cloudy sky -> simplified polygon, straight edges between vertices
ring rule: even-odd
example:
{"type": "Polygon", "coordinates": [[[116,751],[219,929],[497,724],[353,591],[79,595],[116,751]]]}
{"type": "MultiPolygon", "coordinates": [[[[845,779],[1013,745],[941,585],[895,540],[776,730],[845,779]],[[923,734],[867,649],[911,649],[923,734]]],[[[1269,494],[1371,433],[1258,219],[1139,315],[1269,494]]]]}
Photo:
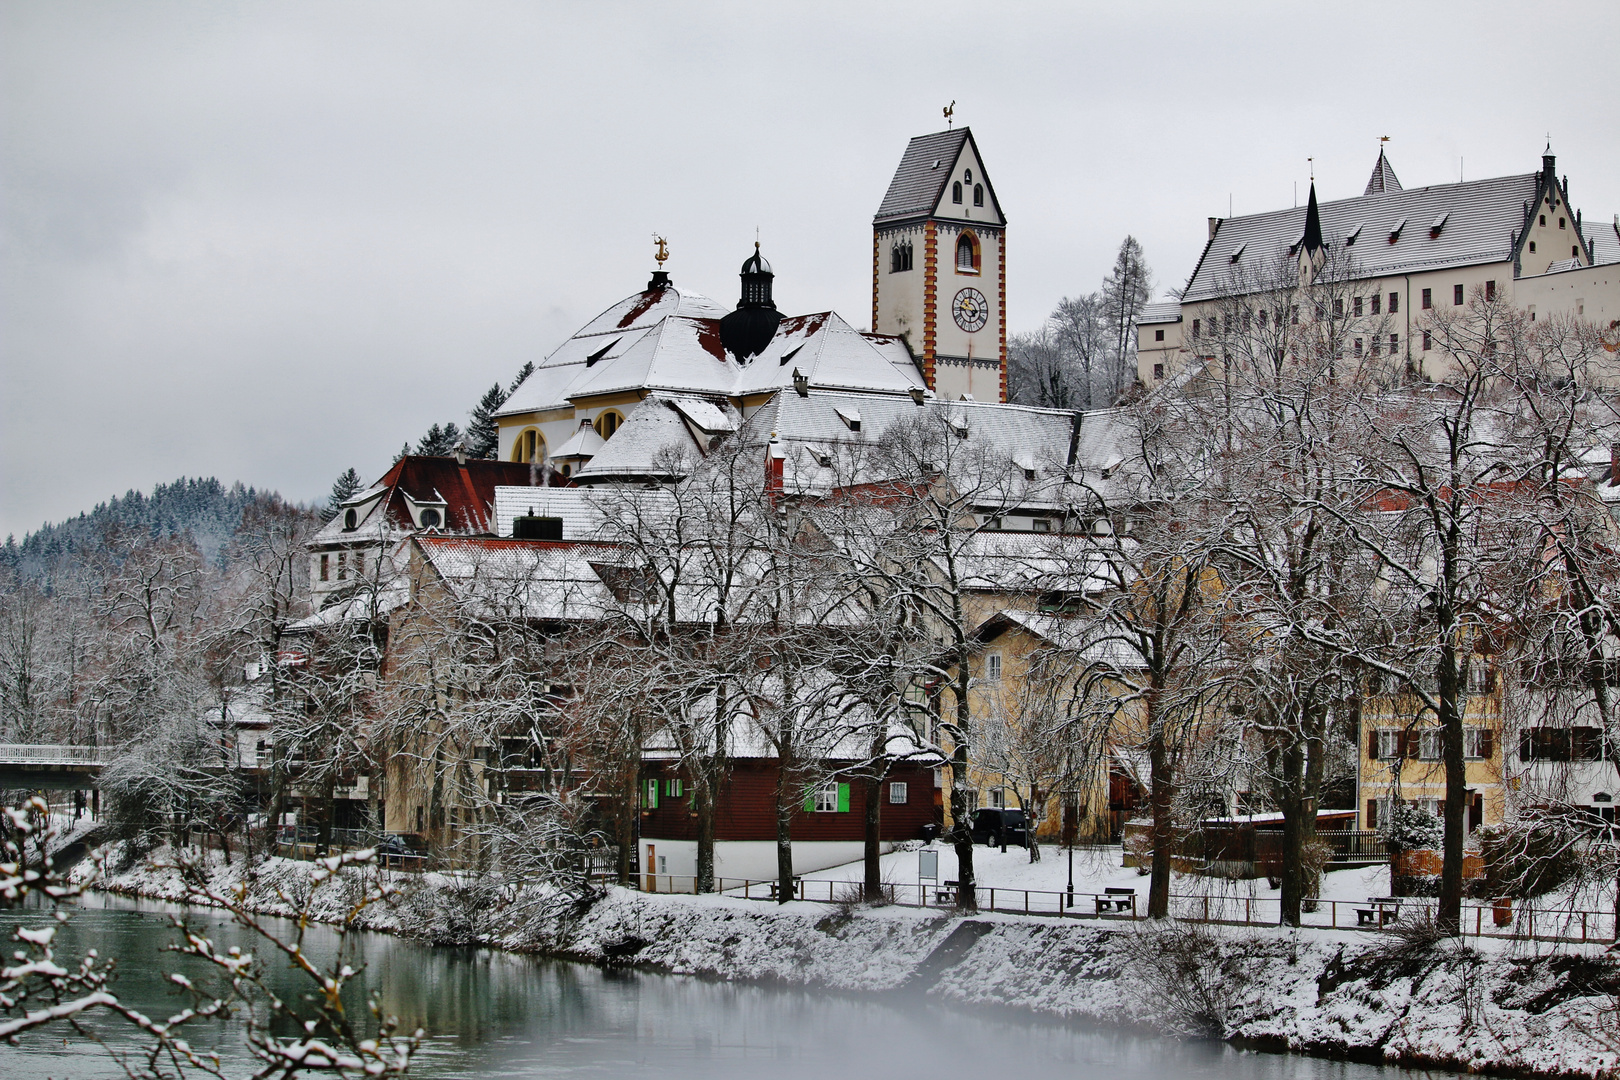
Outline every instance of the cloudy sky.
{"type": "Polygon", "coordinates": [[[908,137],[941,128],[944,104],[973,129],[1009,222],[1009,317],[1013,330],[1032,328],[1060,297],[1095,288],[1127,232],[1141,240],[1161,290],[1186,280],[1206,234],[1205,217],[1290,206],[1313,158],[1322,198],[1360,194],[1382,137],[1406,186],[1535,170],[1547,136],[1586,216],[1607,221],[1620,209],[1620,6],[1613,3],[1278,4],[728,3],[76,3],[4,1],[0,9],[0,533],[21,533],[127,490],[187,475],[212,475],[315,500],[348,465],[373,478],[433,421],[460,421],[485,387],[544,355],[577,326],[647,280],[653,231],[669,236],[675,280],[729,302],[757,229],[777,273],[777,301],[790,312],[834,308],[859,327],[870,313],[870,220],[908,137]]]}

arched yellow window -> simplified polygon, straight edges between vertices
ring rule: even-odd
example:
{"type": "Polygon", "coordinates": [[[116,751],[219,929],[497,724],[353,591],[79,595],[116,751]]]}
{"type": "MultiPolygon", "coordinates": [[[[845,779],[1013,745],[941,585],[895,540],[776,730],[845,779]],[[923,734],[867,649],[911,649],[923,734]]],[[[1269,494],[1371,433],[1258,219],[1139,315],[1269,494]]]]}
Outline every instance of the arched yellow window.
{"type": "Polygon", "coordinates": [[[605,440],[611,438],[623,421],[622,415],[613,410],[605,410],[596,419],[594,426],[597,434],[605,440]]]}
{"type": "Polygon", "coordinates": [[[980,268],[980,249],[976,236],[970,231],[964,231],[960,235],[956,245],[956,268],[959,273],[978,273],[980,268]]]}
{"type": "Polygon", "coordinates": [[[537,429],[531,427],[520,432],[513,445],[512,460],[519,463],[542,462],[546,455],[546,446],[544,438],[537,429]]]}

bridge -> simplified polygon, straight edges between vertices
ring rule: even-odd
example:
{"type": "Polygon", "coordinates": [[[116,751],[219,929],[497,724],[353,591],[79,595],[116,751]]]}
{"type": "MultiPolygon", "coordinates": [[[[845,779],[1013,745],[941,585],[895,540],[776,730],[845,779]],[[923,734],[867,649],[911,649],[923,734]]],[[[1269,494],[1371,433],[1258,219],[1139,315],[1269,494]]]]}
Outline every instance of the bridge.
{"type": "Polygon", "coordinates": [[[28,744],[0,743],[0,789],[26,789],[77,790],[94,788],[108,756],[106,748],[96,746],[65,744],[28,744]]]}

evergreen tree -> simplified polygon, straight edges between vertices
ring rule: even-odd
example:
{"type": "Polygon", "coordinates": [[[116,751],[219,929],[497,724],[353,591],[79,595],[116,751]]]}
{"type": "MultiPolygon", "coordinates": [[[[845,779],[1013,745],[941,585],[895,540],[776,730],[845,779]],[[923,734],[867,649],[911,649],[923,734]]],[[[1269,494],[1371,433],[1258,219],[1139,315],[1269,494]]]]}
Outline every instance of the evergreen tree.
{"type": "Polygon", "coordinates": [[[323,522],[332,520],[339,513],[342,503],[356,494],[362,487],[360,476],[354,468],[351,467],[339,475],[334,483],[326,506],[321,515],[323,522]]]}
{"type": "Polygon", "coordinates": [[[441,427],[435,423],[418,443],[414,453],[420,456],[448,456],[454,452],[456,446],[463,436],[456,424],[452,421],[441,427]]]}
{"type": "Polygon", "coordinates": [[[498,427],[495,420],[495,414],[508,397],[497,382],[489,388],[472,411],[467,431],[468,455],[473,458],[495,458],[498,446],[498,427]]]}
{"type": "Polygon", "coordinates": [[[519,387],[529,376],[535,370],[535,365],[531,362],[526,362],[514,378],[507,391],[507,397],[519,387]]]}

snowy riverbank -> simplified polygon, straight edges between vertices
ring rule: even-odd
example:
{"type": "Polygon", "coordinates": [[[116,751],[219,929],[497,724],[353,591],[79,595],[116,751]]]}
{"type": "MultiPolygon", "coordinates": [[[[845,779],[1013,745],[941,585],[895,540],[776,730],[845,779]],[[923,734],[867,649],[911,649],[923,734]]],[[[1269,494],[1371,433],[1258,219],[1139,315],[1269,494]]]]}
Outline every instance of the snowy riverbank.
{"type": "MultiPolygon", "coordinates": [[[[1388,934],[1237,928],[1210,930],[992,915],[968,918],[908,908],[846,908],[810,903],[773,904],[727,897],[648,895],[615,888],[591,907],[537,918],[503,906],[479,882],[428,875],[398,875],[399,899],[367,913],[367,928],[557,955],[599,964],[628,964],[719,979],[762,981],[856,993],[922,993],[952,1004],[998,1007],[1051,1018],[1137,1027],[1145,1031],[1203,1033],[1258,1047],[1417,1065],[1550,1076],[1620,1076],[1620,970],[1599,947],[1553,949],[1505,942],[1415,944],[1388,934]]],[[[272,859],[258,867],[248,889],[249,904],[262,912],[287,914],[309,894],[309,864],[272,859]]],[[[188,892],[177,869],[147,862],[100,881],[99,888],[180,901],[188,892]]],[[[314,914],[335,920],[351,896],[329,887],[314,893],[314,914]]],[[[238,880],[242,864],[227,869],[215,856],[207,869],[216,887],[238,880]]]]}

